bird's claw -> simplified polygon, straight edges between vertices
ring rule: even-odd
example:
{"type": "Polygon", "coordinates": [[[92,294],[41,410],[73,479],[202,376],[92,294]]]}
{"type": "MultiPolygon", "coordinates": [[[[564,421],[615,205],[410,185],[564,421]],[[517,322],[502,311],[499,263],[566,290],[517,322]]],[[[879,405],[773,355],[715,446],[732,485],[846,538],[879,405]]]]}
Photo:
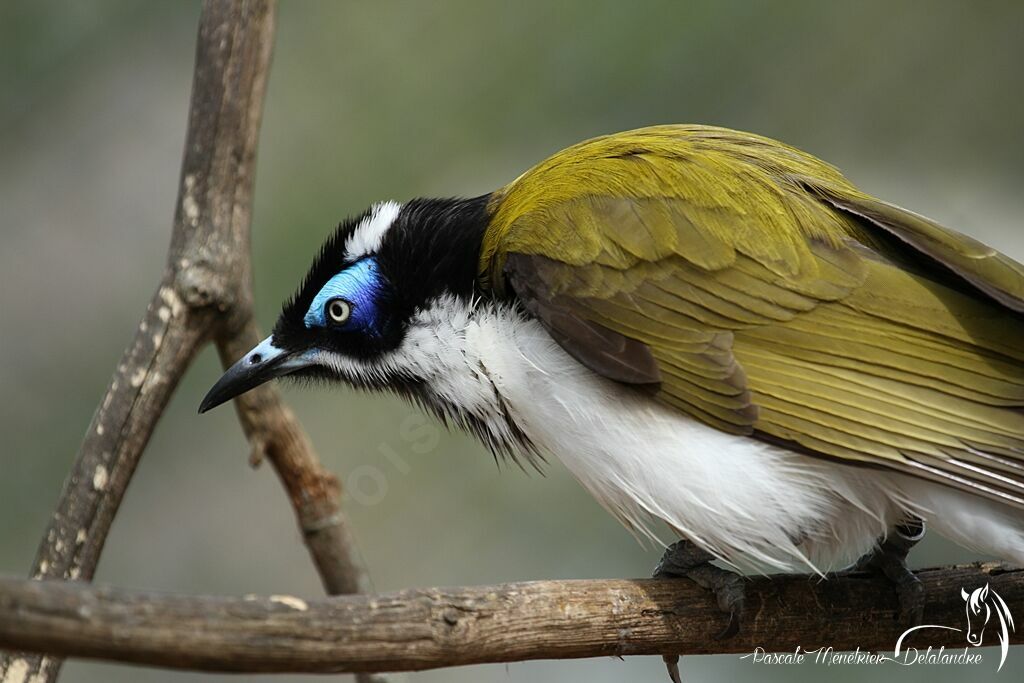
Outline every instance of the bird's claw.
{"type": "Polygon", "coordinates": [[[917,626],[922,623],[925,603],[924,588],[920,579],[907,567],[906,560],[910,550],[924,537],[926,529],[923,520],[914,519],[899,526],[873,551],[860,559],[855,565],[856,570],[878,573],[884,576],[893,584],[899,601],[898,620],[911,626],[917,626]]]}
{"type": "Polygon", "coordinates": [[[679,667],[679,663],[680,657],[677,655],[665,655],[663,657],[670,679],[672,683],[682,683],[679,667]]]}
{"type": "MultiPolygon", "coordinates": [[[[716,635],[716,639],[726,639],[735,636],[739,631],[742,612],[745,606],[745,586],[742,576],[710,564],[714,556],[686,540],[676,542],[668,547],[658,564],[653,574],[654,578],[670,578],[687,577],[706,590],[714,592],[719,609],[729,615],[729,621],[723,631],[716,635]]],[[[681,683],[679,668],[679,656],[663,656],[672,683],[681,683]]]]}
{"type": "Polygon", "coordinates": [[[920,626],[923,622],[923,615],[925,604],[925,597],[924,586],[920,579],[908,571],[908,575],[906,579],[896,583],[896,589],[900,606],[898,617],[901,623],[911,626],[920,626]]]}
{"type": "Polygon", "coordinates": [[[720,610],[730,616],[729,622],[726,626],[715,638],[720,640],[729,638],[737,634],[740,626],[740,616],[745,606],[745,585],[742,577],[734,573],[706,562],[688,570],[684,575],[694,581],[703,588],[714,593],[720,610]]]}

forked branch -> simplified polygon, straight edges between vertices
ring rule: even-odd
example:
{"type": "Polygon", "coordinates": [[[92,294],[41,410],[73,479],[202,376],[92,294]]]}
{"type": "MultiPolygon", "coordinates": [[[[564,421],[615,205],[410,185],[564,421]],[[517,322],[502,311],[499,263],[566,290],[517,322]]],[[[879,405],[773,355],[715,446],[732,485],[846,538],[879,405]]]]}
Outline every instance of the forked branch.
{"type": "MultiPolygon", "coordinates": [[[[259,128],[274,33],[274,0],[205,0],[200,21],[187,136],[167,265],[135,337],[122,357],[90,425],[36,557],[32,578],[91,581],[113,519],[141,456],[177,384],[201,347],[214,340],[224,362],[233,361],[259,338],[252,314],[250,242],[251,202],[259,128]]],[[[332,594],[356,591],[364,580],[348,549],[349,532],[340,513],[337,481],[320,466],[309,440],[273,388],[268,386],[252,392],[237,402],[239,417],[253,448],[273,465],[288,492],[309,549],[326,589],[332,594]]],[[[2,681],[54,681],[60,660],[50,657],[3,656],[0,660],[2,681]]]]}
{"type": "MultiPolygon", "coordinates": [[[[896,598],[887,584],[859,574],[822,582],[804,576],[751,580],[740,634],[728,640],[715,640],[726,619],[706,592],[687,581],[583,581],[543,582],[474,588],[415,590],[376,596],[354,596],[307,601],[285,595],[262,598],[187,597],[137,593],[85,585],[93,576],[112,521],[142,453],[182,374],[205,343],[214,342],[226,364],[259,341],[251,307],[250,216],[255,153],[273,34],[273,0],[206,0],[201,17],[187,140],[167,266],[134,339],[123,356],[89,428],[35,562],[34,580],[0,579],[0,647],[31,654],[6,655],[0,662],[3,683],[53,682],[62,657],[79,656],[164,667],[237,672],[378,672],[533,659],[652,654],[684,654],[791,651],[797,647],[891,651],[903,628],[895,616],[896,598]]],[[[287,490],[311,554],[329,593],[351,593],[361,586],[362,574],[349,553],[348,532],[339,510],[337,481],[319,465],[307,436],[271,387],[263,386],[236,401],[240,421],[257,457],[270,460],[287,490]]],[[[991,564],[922,571],[927,601],[925,623],[961,628],[965,614],[961,591],[988,583],[1009,605],[1024,605],[1024,570],[991,564]]],[[[965,646],[964,633],[936,628],[915,633],[912,646],[965,646]]],[[[1024,642],[1024,630],[1009,634],[1013,643],[1024,642]]]]}

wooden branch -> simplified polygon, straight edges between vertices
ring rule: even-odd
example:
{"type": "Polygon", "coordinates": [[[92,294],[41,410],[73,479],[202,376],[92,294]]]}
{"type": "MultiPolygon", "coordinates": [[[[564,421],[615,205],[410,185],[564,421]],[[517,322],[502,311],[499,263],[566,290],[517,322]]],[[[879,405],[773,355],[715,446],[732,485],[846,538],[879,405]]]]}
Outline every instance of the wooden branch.
{"type": "MultiPolygon", "coordinates": [[[[91,423],[35,559],[32,578],[91,581],[113,519],[145,447],[180,378],[203,345],[213,338],[225,364],[242,355],[259,337],[252,315],[250,240],[251,202],[257,143],[274,30],[274,0],[206,0],[200,21],[187,136],[167,266],[136,334],[124,354],[91,423]]],[[[340,513],[338,482],[320,466],[308,438],[272,387],[264,386],[238,402],[239,417],[256,453],[267,455],[285,486],[314,561],[329,593],[353,592],[363,584],[362,572],[349,553],[349,532],[340,513]]],[[[60,661],[49,657],[17,658],[19,668],[13,672],[11,655],[0,657],[0,681],[55,681],[60,661]]]]}
{"type": "MultiPolygon", "coordinates": [[[[727,620],[708,593],[688,580],[622,580],[550,581],[471,588],[410,590],[378,596],[353,596],[307,601],[290,596],[232,598],[176,596],[130,592],[79,585],[0,579],[0,646],[179,669],[243,672],[339,672],[416,670],[458,665],[556,658],[672,654],[749,653],[759,647],[771,653],[832,646],[837,652],[857,649],[890,653],[905,627],[896,621],[894,591],[886,582],[861,573],[824,580],[799,576],[760,578],[747,583],[748,605],[738,636],[716,641],[727,620]]],[[[960,593],[988,583],[1010,606],[1024,605],[1024,570],[994,563],[921,571],[928,601],[923,623],[964,628],[965,605],[960,593]]],[[[905,643],[922,650],[928,646],[967,647],[965,633],[943,629],[923,629],[905,643]]],[[[1024,629],[1011,635],[1013,644],[1024,642],[1024,629]]]]}
{"type": "MultiPolygon", "coordinates": [[[[282,402],[277,391],[267,384],[234,399],[240,421],[253,449],[252,462],[257,464],[265,457],[273,466],[290,498],[308,549],[328,594],[335,595],[363,592],[368,588],[365,570],[355,559],[351,532],[340,508],[340,487],[335,476],[322,467],[307,436],[292,413],[282,402]]],[[[237,333],[218,339],[217,343],[222,361],[226,367],[252,348],[261,339],[251,318],[237,333]]]]}

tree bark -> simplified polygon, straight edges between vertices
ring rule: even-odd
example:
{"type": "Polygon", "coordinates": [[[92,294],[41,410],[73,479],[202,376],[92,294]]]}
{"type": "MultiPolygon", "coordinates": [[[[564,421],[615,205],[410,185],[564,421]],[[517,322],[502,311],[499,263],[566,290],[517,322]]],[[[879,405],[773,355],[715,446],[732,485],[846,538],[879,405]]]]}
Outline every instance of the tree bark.
{"type": "MultiPolygon", "coordinates": [[[[205,343],[215,341],[225,365],[241,355],[259,339],[252,312],[250,222],[257,144],[274,32],[274,0],[206,0],[200,19],[188,127],[167,265],[133,340],[123,355],[89,427],[39,549],[30,575],[35,579],[92,580],[112,522],[140,458],[182,375],[205,343]]],[[[273,387],[264,386],[235,401],[240,419],[255,455],[268,458],[284,485],[325,588],[332,594],[357,591],[366,580],[349,550],[350,533],[340,512],[338,481],[321,467],[308,439],[273,387]]],[[[0,657],[0,681],[55,681],[61,661],[52,657],[0,657]]]]}
{"type": "MultiPolygon", "coordinates": [[[[747,585],[747,606],[738,635],[726,640],[715,639],[728,620],[709,593],[689,580],[621,580],[549,581],[469,588],[410,590],[375,596],[350,596],[310,601],[291,596],[230,598],[169,596],[79,585],[0,579],[0,646],[179,669],[257,673],[403,671],[472,664],[556,658],[672,654],[750,653],[759,647],[770,653],[830,647],[837,652],[857,649],[890,654],[905,627],[896,618],[897,597],[888,582],[867,574],[849,574],[826,581],[807,576],[780,576],[751,580],[747,585]]],[[[960,592],[987,584],[1013,608],[1024,604],[1024,570],[995,563],[920,571],[927,600],[923,623],[965,628],[965,604],[960,592]]],[[[931,645],[960,650],[967,647],[966,633],[942,629],[922,629],[905,642],[920,651],[931,645]]],[[[985,645],[998,644],[990,623],[985,645]]],[[[1011,643],[1024,643],[1024,633],[1011,633],[1011,643]]],[[[996,668],[998,654],[982,654],[996,668]]]]}

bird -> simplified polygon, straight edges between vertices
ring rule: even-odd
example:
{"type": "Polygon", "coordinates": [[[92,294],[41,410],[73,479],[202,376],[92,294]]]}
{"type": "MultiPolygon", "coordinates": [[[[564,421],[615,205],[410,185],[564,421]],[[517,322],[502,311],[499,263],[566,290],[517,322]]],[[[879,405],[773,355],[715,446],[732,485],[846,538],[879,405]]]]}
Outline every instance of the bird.
{"type": "Polygon", "coordinates": [[[494,192],[475,197],[384,201],[341,223],[322,247],[296,293],[286,301],[270,336],[232,365],[200,404],[201,413],[275,377],[323,380],[407,397],[450,425],[474,433],[495,456],[530,468],[556,457],[605,509],[636,535],[667,547],[654,575],[689,577],[715,593],[734,634],[744,605],[742,574],[776,572],[827,574],[852,567],[875,569],[895,584],[903,616],[920,621],[923,590],[904,560],[928,528],[970,550],[1024,564],[1024,266],[981,242],[859,190],[834,167],[801,150],[756,134],[703,125],[662,125],[593,138],[561,150],[494,192]]]}

